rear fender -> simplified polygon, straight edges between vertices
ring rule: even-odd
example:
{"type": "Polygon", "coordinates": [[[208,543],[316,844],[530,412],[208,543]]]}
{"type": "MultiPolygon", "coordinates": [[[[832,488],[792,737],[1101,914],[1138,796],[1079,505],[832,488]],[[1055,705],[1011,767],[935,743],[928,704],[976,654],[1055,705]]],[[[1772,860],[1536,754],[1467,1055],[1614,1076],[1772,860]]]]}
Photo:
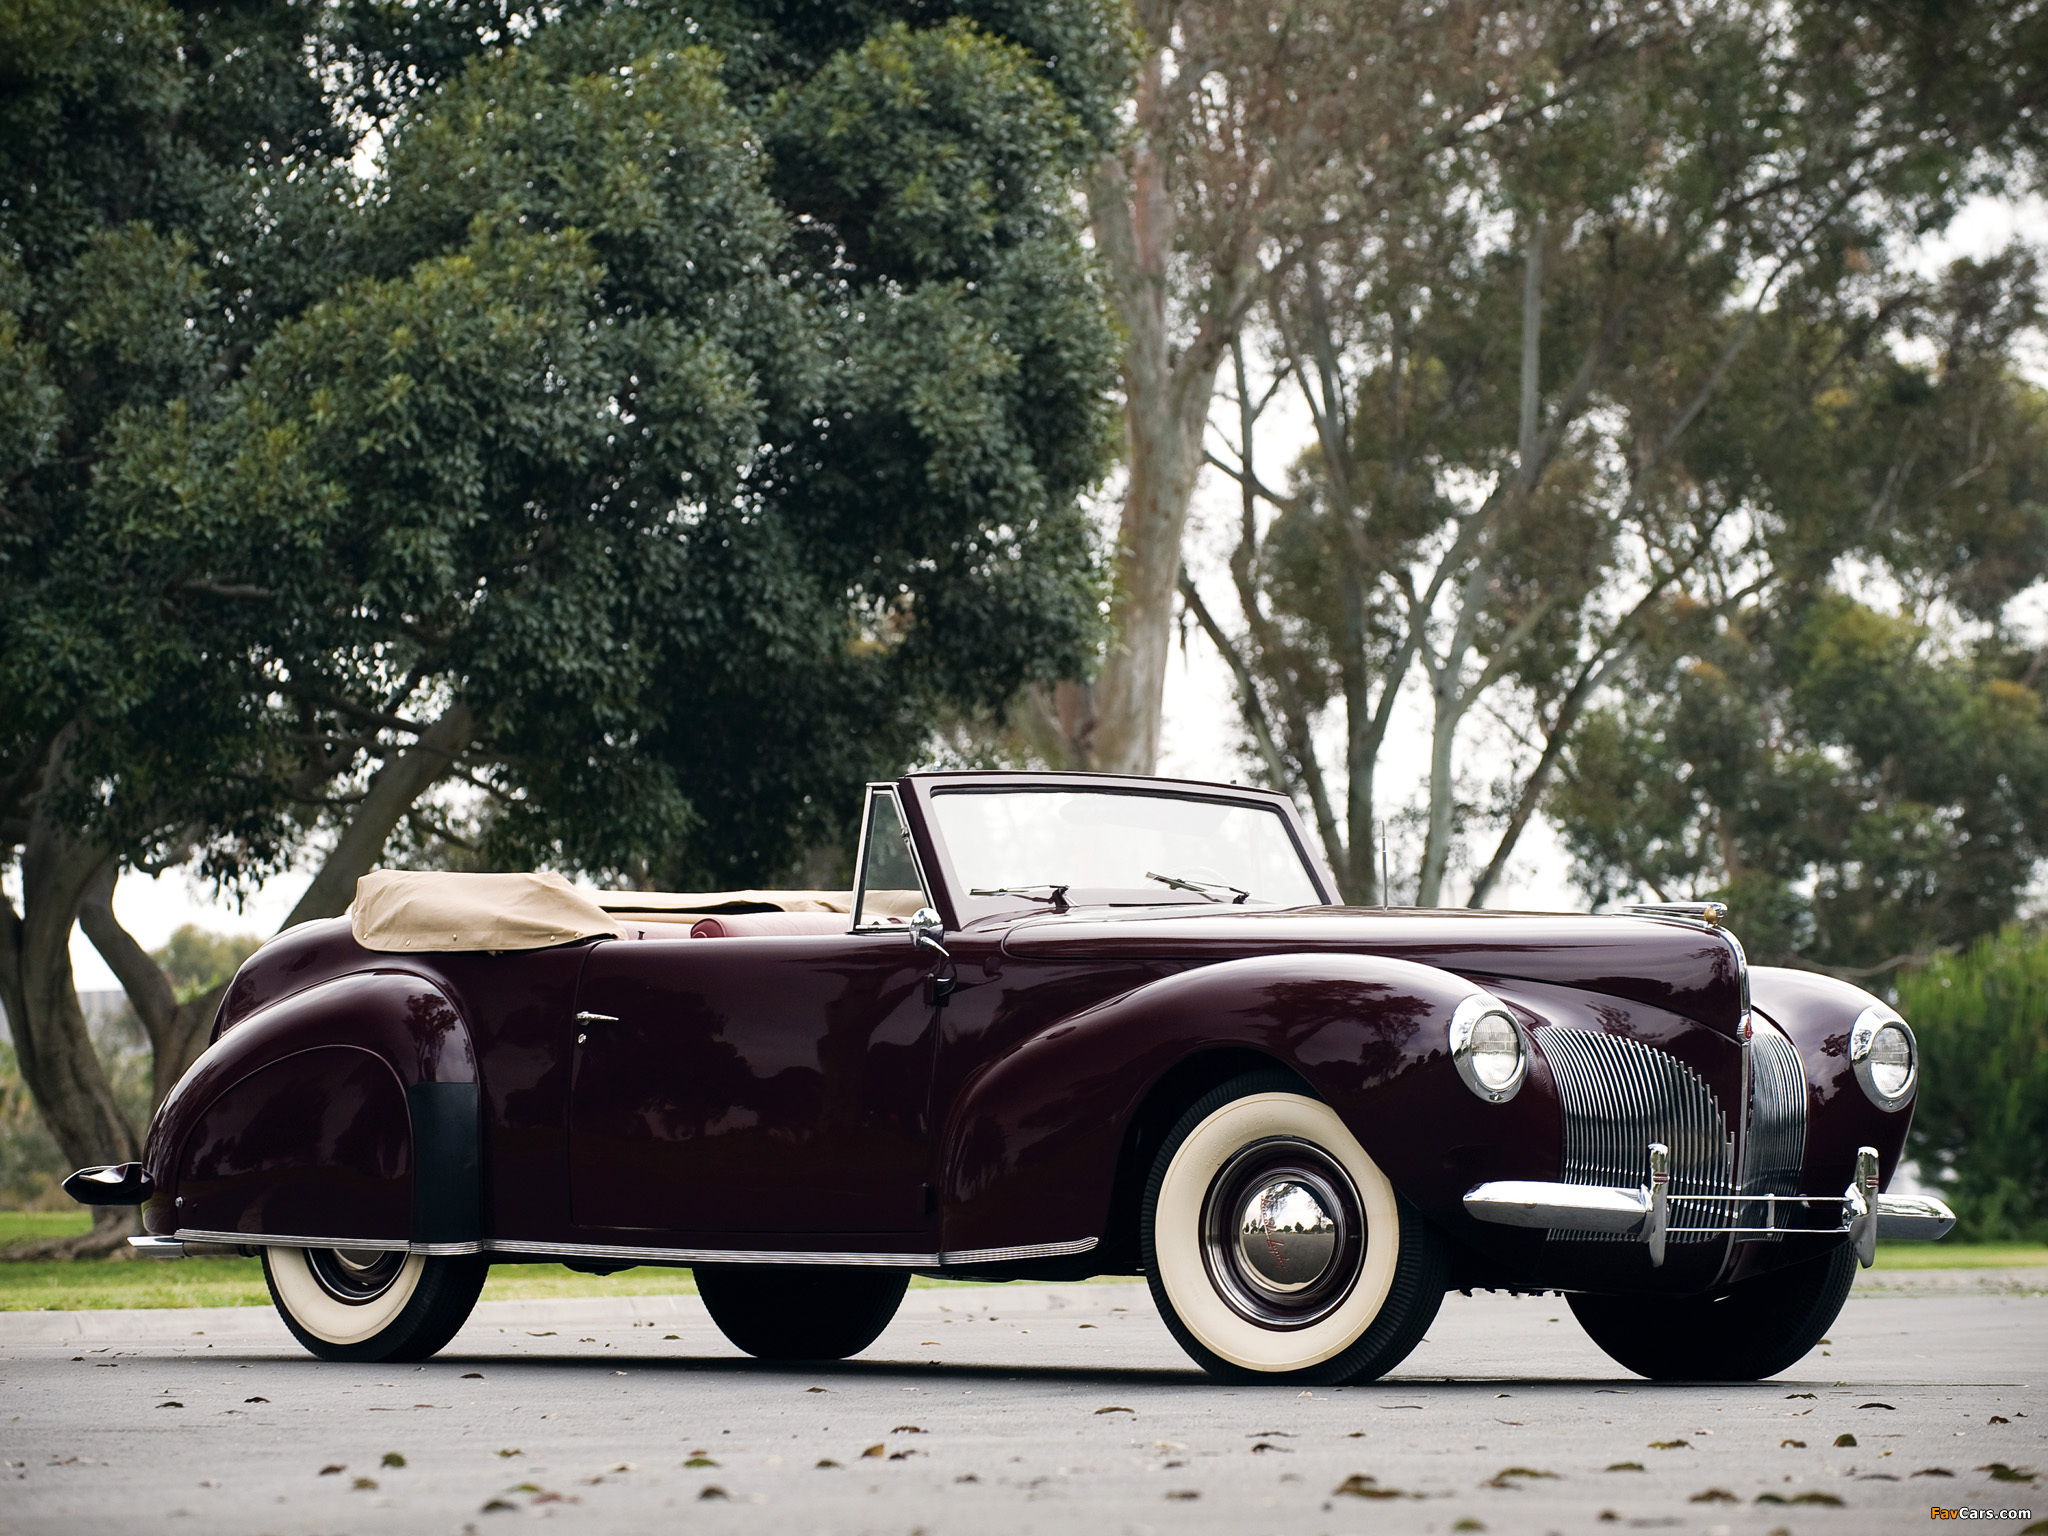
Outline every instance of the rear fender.
{"type": "Polygon", "coordinates": [[[443,1252],[475,1251],[480,1233],[479,1092],[475,1054],[466,1025],[448,995],[430,979],[402,971],[355,972],[302,990],[249,1014],[208,1049],[167,1096],[152,1125],[144,1163],[156,1188],[144,1215],[148,1232],[234,1238],[334,1239],[443,1252]]]}
{"type": "Polygon", "coordinates": [[[1458,1002],[1484,989],[1437,967],[1383,957],[1315,954],[1254,957],[1212,965],[1158,980],[1029,1035],[970,1079],[950,1109],[941,1142],[942,1247],[951,1252],[1097,1237],[1116,1249],[1111,1212],[1120,1162],[1130,1156],[1135,1117],[1163,1113],[1152,1089],[1173,1079],[1192,1060],[1221,1052],[1246,1065],[1259,1060],[1292,1070],[1335,1109],[1396,1186],[1428,1214],[1454,1215],[1463,1192],[1484,1169],[1463,1166],[1457,1148],[1522,1149],[1516,1167],[1555,1153],[1557,1126],[1547,1096],[1525,1093],[1505,1105],[1486,1104],[1464,1088],[1448,1059],[1447,1029],[1458,1002]]]}

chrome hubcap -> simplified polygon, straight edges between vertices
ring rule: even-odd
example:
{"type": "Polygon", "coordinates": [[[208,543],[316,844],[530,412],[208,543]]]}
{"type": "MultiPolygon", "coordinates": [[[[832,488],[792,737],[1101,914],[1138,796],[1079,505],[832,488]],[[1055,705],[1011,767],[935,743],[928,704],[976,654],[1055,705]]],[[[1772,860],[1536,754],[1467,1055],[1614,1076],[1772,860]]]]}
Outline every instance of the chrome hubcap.
{"type": "Polygon", "coordinates": [[[306,1255],[311,1272],[322,1289],[337,1300],[353,1305],[365,1304],[384,1294],[396,1280],[407,1258],[406,1253],[364,1249],[310,1249],[306,1255]]]}
{"type": "Polygon", "coordinates": [[[1318,1280],[1328,1269],[1335,1252],[1339,1224],[1307,1185],[1285,1177],[1263,1183],[1245,1204],[1238,1227],[1237,1246],[1249,1280],[1282,1296],[1298,1293],[1318,1280]]]}
{"type": "Polygon", "coordinates": [[[1366,1230],[1362,1204],[1344,1168],[1324,1149],[1293,1137],[1273,1137],[1247,1145],[1217,1172],[1205,1197],[1203,1216],[1205,1266],[1219,1296],[1239,1315],[1266,1328],[1287,1329],[1307,1327],[1332,1313],[1348,1296],[1363,1264],[1366,1230]]]}

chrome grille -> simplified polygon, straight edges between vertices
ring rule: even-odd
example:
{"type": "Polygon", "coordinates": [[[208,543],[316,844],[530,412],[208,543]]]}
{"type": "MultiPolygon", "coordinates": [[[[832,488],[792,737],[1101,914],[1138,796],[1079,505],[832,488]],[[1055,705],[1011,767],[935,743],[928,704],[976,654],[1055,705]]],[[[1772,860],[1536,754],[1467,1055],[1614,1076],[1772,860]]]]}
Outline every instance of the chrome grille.
{"type": "MultiPolygon", "coordinates": [[[[1797,1049],[1772,1027],[1759,1023],[1750,1044],[1750,1101],[1741,1157],[1740,1189],[1746,1194],[1793,1195],[1796,1191],[1804,1156],[1808,1108],[1808,1087],[1797,1049]]],[[[1773,1226],[1767,1202],[1745,1203],[1739,1225],[1752,1228],[1773,1226]]]]}
{"type": "MultiPolygon", "coordinates": [[[[1562,1114],[1564,1140],[1561,1176],[1566,1183],[1641,1187],[1649,1183],[1648,1146],[1654,1140],[1671,1149],[1671,1195],[1727,1196],[1732,1188],[1732,1148],[1723,1111],[1705,1081],[1676,1058],[1633,1040],[1578,1028],[1552,1025],[1538,1028],[1532,1033],[1556,1080],[1562,1114]]],[[[1672,1203],[1668,1242],[1708,1242],[1713,1233],[1697,1229],[1727,1227],[1727,1208],[1709,1200],[1672,1203]]],[[[1551,1228],[1550,1239],[1621,1242],[1637,1240],[1624,1235],[1551,1228]]]]}

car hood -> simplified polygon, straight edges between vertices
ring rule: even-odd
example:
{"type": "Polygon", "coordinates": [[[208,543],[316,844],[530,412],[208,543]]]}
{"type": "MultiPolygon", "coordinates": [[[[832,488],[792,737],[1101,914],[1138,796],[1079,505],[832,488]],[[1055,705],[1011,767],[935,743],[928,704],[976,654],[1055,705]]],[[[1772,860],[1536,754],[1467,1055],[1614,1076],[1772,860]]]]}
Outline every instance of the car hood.
{"type": "Polygon", "coordinates": [[[1254,955],[1336,953],[1381,955],[1435,966],[1481,982],[1490,977],[1557,984],[1670,1010],[1739,1039],[1742,1015],[1742,965],[1739,949],[1724,932],[1686,920],[1635,916],[1364,908],[1087,910],[1027,917],[1008,928],[1002,950],[1021,959],[1143,958],[1209,963],[1254,955]]]}

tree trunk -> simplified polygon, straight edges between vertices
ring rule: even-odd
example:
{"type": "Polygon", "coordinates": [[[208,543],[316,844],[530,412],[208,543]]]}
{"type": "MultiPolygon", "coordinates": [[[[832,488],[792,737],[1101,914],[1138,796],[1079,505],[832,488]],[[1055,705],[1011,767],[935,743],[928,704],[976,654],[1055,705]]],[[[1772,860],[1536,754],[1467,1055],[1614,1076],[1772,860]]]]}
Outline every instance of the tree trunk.
{"type": "Polygon", "coordinates": [[[1135,104],[1139,132],[1131,150],[1103,161],[1091,187],[1092,222],[1126,340],[1122,363],[1128,480],[1114,557],[1113,637],[1094,691],[1093,710],[1071,742],[1069,757],[1106,772],[1151,773],[1157,764],[1164,682],[1171,648],[1183,537],[1191,498],[1203,464],[1204,435],[1217,370],[1243,319],[1246,293],[1245,260],[1235,246],[1206,254],[1205,289],[1196,298],[1199,324],[1185,349],[1175,348],[1172,282],[1176,216],[1167,160],[1149,133],[1178,102],[1163,99],[1163,57],[1155,48],[1141,68],[1135,104]]]}
{"type": "MultiPolygon", "coordinates": [[[[142,1152],[140,1135],[121,1110],[77,999],[69,948],[70,935],[87,889],[115,860],[94,845],[78,843],[48,823],[40,811],[33,818],[21,858],[21,910],[0,899],[0,1001],[5,1003],[20,1069],[45,1126],[72,1167],[137,1160],[142,1152]]],[[[91,1231],[83,1236],[15,1247],[11,1257],[68,1257],[127,1252],[124,1238],[140,1230],[138,1212],[128,1207],[96,1207],[91,1231]]]]}
{"type": "Polygon", "coordinates": [[[206,1047],[213,1019],[228,985],[225,981],[198,996],[180,1003],[165,972],[116,919],[111,905],[118,868],[110,862],[102,871],[82,902],[79,919],[81,927],[121,984],[142,1023],[152,1048],[152,1106],[158,1105],[206,1047]]]}
{"type": "Polygon", "coordinates": [[[421,734],[413,746],[387,760],[371,780],[368,790],[337,844],[280,928],[341,914],[352,902],[357,880],[375,866],[393,832],[421,795],[448,773],[473,743],[477,721],[467,705],[458,700],[421,734]]]}

